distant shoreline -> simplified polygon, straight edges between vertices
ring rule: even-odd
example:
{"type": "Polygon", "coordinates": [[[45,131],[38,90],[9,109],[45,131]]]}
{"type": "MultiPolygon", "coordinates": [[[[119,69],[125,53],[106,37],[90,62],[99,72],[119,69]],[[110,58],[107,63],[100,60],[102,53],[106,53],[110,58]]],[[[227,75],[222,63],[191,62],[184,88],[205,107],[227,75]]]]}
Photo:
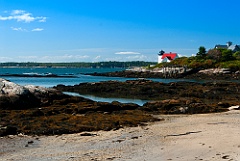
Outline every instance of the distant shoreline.
{"type": "Polygon", "coordinates": [[[66,62],[52,63],[50,62],[46,63],[38,62],[40,63],[34,62],[26,62],[22,63],[18,62],[12,62],[0,63],[0,68],[122,68],[124,69],[134,67],[139,67],[144,66],[155,65],[158,63],[154,62],[135,61],[127,62],[122,62],[110,61],[108,62],[66,62]]]}
{"type": "Polygon", "coordinates": [[[89,73],[88,75],[98,76],[115,77],[137,78],[155,78],[166,79],[164,78],[170,79],[168,78],[175,79],[187,79],[206,80],[225,80],[229,81],[234,80],[240,80],[240,71],[235,72],[227,71],[225,72],[227,73],[222,72],[214,73],[213,70],[209,69],[205,69],[207,70],[195,70],[189,71],[185,73],[180,73],[173,75],[167,75],[161,72],[141,71],[126,70],[113,72],[105,73],[89,73]]]}
{"type": "Polygon", "coordinates": [[[77,78],[77,76],[71,75],[58,75],[49,73],[45,74],[33,74],[29,73],[31,74],[0,74],[0,77],[35,77],[40,78],[44,77],[53,78],[77,78]]]}

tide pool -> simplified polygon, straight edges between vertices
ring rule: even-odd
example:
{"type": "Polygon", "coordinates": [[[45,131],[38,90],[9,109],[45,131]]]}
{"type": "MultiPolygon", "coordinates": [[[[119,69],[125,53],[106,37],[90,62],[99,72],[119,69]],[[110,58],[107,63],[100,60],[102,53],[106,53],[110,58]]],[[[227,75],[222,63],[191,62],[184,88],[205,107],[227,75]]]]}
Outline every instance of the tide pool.
{"type": "Polygon", "coordinates": [[[149,101],[147,100],[136,99],[120,98],[107,98],[99,97],[92,95],[84,95],[72,92],[63,92],[64,94],[73,96],[77,96],[82,97],[93,100],[93,101],[102,102],[107,102],[112,103],[110,102],[117,101],[123,103],[133,103],[137,104],[141,106],[145,103],[149,101]]]}

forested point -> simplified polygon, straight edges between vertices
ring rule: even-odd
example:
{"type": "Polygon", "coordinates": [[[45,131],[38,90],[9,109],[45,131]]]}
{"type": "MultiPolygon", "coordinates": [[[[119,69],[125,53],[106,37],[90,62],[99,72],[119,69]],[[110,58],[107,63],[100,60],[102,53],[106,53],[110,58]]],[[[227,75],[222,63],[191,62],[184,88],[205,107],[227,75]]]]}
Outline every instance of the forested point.
{"type": "Polygon", "coordinates": [[[234,71],[240,70],[240,51],[237,51],[235,52],[231,50],[227,49],[211,49],[207,51],[205,47],[201,46],[199,48],[198,54],[197,52],[196,56],[186,57],[181,57],[174,60],[169,63],[162,63],[158,64],[154,67],[153,68],[159,67],[174,66],[186,66],[190,68],[197,69],[219,68],[229,68],[234,71]]]}

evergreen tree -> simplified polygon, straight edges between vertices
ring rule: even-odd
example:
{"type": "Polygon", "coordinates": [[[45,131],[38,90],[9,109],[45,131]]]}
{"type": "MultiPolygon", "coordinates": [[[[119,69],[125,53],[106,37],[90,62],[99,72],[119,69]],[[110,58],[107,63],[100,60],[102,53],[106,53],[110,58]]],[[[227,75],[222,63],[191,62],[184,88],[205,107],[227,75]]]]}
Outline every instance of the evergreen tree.
{"type": "Polygon", "coordinates": [[[197,54],[198,57],[202,57],[202,58],[206,56],[206,48],[202,46],[199,47],[199,52],[197,54]]]}

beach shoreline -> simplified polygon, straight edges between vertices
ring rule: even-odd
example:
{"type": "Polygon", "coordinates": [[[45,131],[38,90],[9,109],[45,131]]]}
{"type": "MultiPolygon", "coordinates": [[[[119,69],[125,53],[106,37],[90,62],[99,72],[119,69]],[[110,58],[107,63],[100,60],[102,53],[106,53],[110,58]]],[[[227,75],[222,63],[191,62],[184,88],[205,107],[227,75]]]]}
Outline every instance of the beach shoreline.
{"type": "Polygon", "coordinates": [[[0,139],[0,155],[2,160],[172,160],[176,161],[195,160],[220,160],[224,159],[236,161],[240,159],[240,142],[239,138],[240,130],[240,110],[230,110],[232,111],[221,113],[202,114],[190,115],[157,115],[157,117],[166,119],[163,121],[150,123],[146,126],[128,127],[117,130],[105,131],[98,131],[86,133],[90,135],[82,135],[85,133],[68,134],[49,136],[30,136],[18,135],[2,137],[0,139]]]}

